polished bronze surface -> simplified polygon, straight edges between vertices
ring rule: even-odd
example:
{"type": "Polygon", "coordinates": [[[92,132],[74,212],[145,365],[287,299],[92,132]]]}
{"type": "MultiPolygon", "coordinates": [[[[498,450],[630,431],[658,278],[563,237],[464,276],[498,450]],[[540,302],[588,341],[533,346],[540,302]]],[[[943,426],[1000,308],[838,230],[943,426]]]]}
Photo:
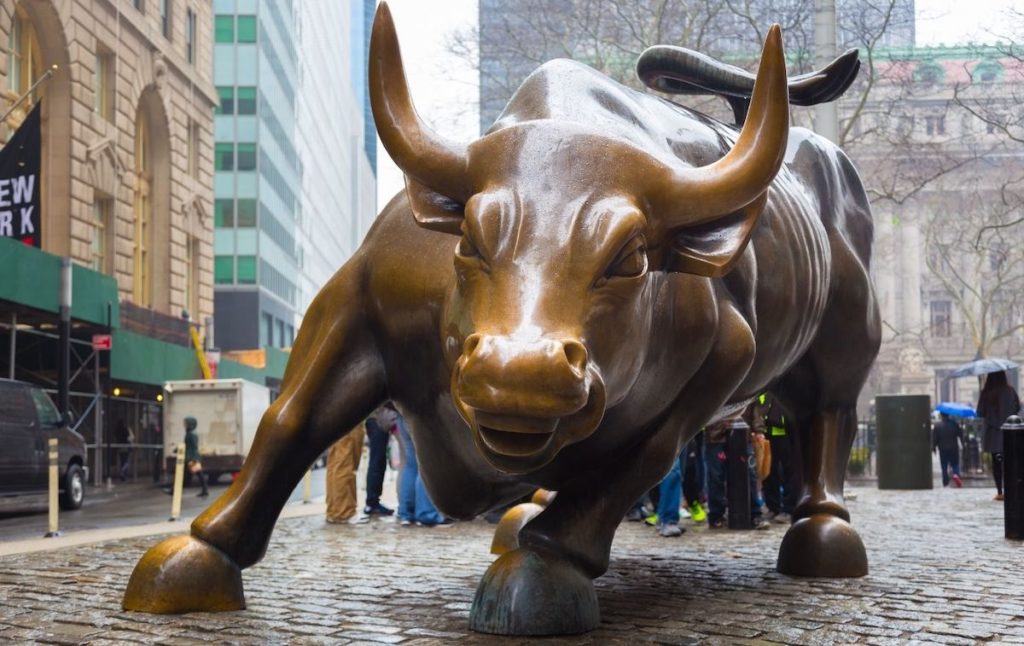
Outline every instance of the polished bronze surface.
{"type": "Polygon", "coordinates": [[[591,630],[600,619],[592,579],[606,571],[614,530],[631,504],[669,469],[681,446],[706,424],[734,413],[768,389],[791,411],[802,449],[804,493],[778,569],[798,575],[848,575],[828,564],[862,549],[842,502],[843,473],[856,426],[855,403],[879,344],[879,321],[868,271],[873,226],[866,197],[850,161],[830,142],[788,123],[788,92],[780,29],[770,29],[742,130],[656,97],[633,91],[576,62],[551,60],[526,79],[491,130],[469,145],[451,143],[434,134],[417,115],[405,82],[395,31],[385,3],[375,18],[370,53],[371,102],[382,142],[407,176],[407,189],[385,207],[360,249],[324,287],[307,312],[283,380],[281,396],[267,410],[239,479],[192,524],[191,537],[161,544],[139,562],[124,603],[128,609],[174,611],[223,608],[191,584],[224,571],[216,553],[240,570],[261,559],[280,510],[307,468],[321,452],[387,398],[394,400],[410,426],[423,479],[440,511],[466,519],[542,488],[559,493],[518,532],[516,548],[503,554],[483,576],[470,614],[473,629],[504,634],[567,634],[591,630]]]}
{"type": "Polygon", "coordinates": [[[507,510],[502,516],[495,531],[491,546],[490,552],[499,556],[519,548],[519,532],[526,524],[543,511],[546,505],[541,505],[530,502],[516,505],[507,510]]]}

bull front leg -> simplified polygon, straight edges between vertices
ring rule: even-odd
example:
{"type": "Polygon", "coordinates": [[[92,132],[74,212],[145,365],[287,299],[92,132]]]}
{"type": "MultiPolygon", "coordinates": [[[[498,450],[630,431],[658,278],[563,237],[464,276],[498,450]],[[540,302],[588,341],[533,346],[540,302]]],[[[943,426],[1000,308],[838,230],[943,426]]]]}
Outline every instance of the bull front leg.
{"type": "Polygon", "coordinates": [[[238,478],[224,494],[193,522],[190,534],[168,538],[145,553],[132,572],[123,600],[124,609],[163,614],[196,611],[221,611],[245,608],[241,570],[262,559],[275,523],[287,499],[315,458],[374,409],[385,397],[383,365],[361,311],[356,266],[343,268],[323,289],[309,309],[286,368],[281,393],[262,418],[252,446],[238,478]]]}
{"type": "Polygon", "coordinates": [[[724,306],[719,311],[720,330],[707,359],[680,394],[674,407],[654,432],[625,455],[580,474],[560,488],[548,505],[518,532],[518,547],[501,555],[487,570],[477,589],[470,613],[470,628],[479,632],[506,635],[548,635],[577,634],[597,628],[601,618],[593,581],[608,569],[612,541],[616,530],[631,505],[667,473],[685,441],[718,410],[747,374],[753,357],[754,339],[749,326],[732,306],[724,306]]]}
{"type": "Polygon", "coordinates": [[[667,425],[621,461],[609,467],[582,474],[557,492],[550,504],[519,530],[517,539],[506,537],[505,541],[519,546],[505,552],[488,568],[477,589],[470,613],[470,629],[479,632],[503,635],[558,635],[583,633],[596,628],[600,621],[598,601],[592,580],[607,571],[611,543],[618,525],[629,507],[669,469],[682,433],[678,425],[667,425]]]}
{"type": "Polygon", "coordinates": [[[856,431],[856,412],[853,406],[831,408],[813,413],[809,428],[800,433],[803,482],[801,499],[793,513],[793,523],[785,535],[778,554],[777,569],[782,574],[810,577],[859,577],[868,574],[867,553],[861,539],[850,523],[850,516],[844,505],[843,492],[846,466],[856,431]]]}

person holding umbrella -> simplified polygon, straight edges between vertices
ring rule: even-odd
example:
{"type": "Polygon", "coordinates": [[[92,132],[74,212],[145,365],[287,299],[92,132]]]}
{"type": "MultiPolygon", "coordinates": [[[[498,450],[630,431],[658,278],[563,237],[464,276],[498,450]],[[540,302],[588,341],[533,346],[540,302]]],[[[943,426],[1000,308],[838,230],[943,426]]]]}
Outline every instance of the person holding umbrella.
{"type": "Polygon", "coordinates": [[[1020,401],[1016,392],[1008,383],[1005,371],[999,371],[988,374],[976,408],[977,415],[984,419],[985,431],[983,449],[991,454],[993,475],[996,485],[997,493],[994,500],[1003,501],[1003,435],[1002,426],[1008,416],[1017,414],[1020,409],[1020,401]]]}

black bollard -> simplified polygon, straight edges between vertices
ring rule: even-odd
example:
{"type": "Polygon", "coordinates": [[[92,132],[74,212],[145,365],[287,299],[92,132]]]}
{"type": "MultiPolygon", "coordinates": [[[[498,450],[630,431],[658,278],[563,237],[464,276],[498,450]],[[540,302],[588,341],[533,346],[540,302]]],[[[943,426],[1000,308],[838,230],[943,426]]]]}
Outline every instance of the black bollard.
{"type": "Polygon", "coordinates": [[[748,444],[749,426],[740,418],[726,423],[731,427],[727,442],[727,459],[726,482],[728,507],[727,522],[729,529],[752,529],[750,498],[751,500],[748,452],[748,444]]]}
{"type": "Polygon", "coordinates": [[[1002,424],[1003,438],[1003,453],[1005,537],[1009,539],[1024,540],[1024,423],[1017,415],[1012,415],[1002,424]]]}

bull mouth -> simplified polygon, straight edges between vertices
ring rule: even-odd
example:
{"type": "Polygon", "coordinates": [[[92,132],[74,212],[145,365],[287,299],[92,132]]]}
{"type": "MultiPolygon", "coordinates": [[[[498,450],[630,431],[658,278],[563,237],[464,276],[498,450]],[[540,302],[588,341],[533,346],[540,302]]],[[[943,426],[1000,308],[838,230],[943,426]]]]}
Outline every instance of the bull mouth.
{"type": "Polygon", "coordinates": [[[535,471],[551,462],[563,447],[589,437],[597,428],[603,418],[606,400],[603,382],[599,377],[592,380],[587,403],[582,409],[566,417],[543,418],[487,412],[470,407],[458,396],[458,369],[452,379],[452,396],[457,409],[470,427],[475,444],[483,457],[494,467],[508,474],[520,475],[535,471]]]}
{"type": "Polygon", "coordinates": [[[483,444],[493,452],[512,457],[527,457],[542,451],[552,439],[559,420],[555,419],[533,418],[517,416],[500,415],[476,411],[475,418],[479,435],[483,444]]]}

